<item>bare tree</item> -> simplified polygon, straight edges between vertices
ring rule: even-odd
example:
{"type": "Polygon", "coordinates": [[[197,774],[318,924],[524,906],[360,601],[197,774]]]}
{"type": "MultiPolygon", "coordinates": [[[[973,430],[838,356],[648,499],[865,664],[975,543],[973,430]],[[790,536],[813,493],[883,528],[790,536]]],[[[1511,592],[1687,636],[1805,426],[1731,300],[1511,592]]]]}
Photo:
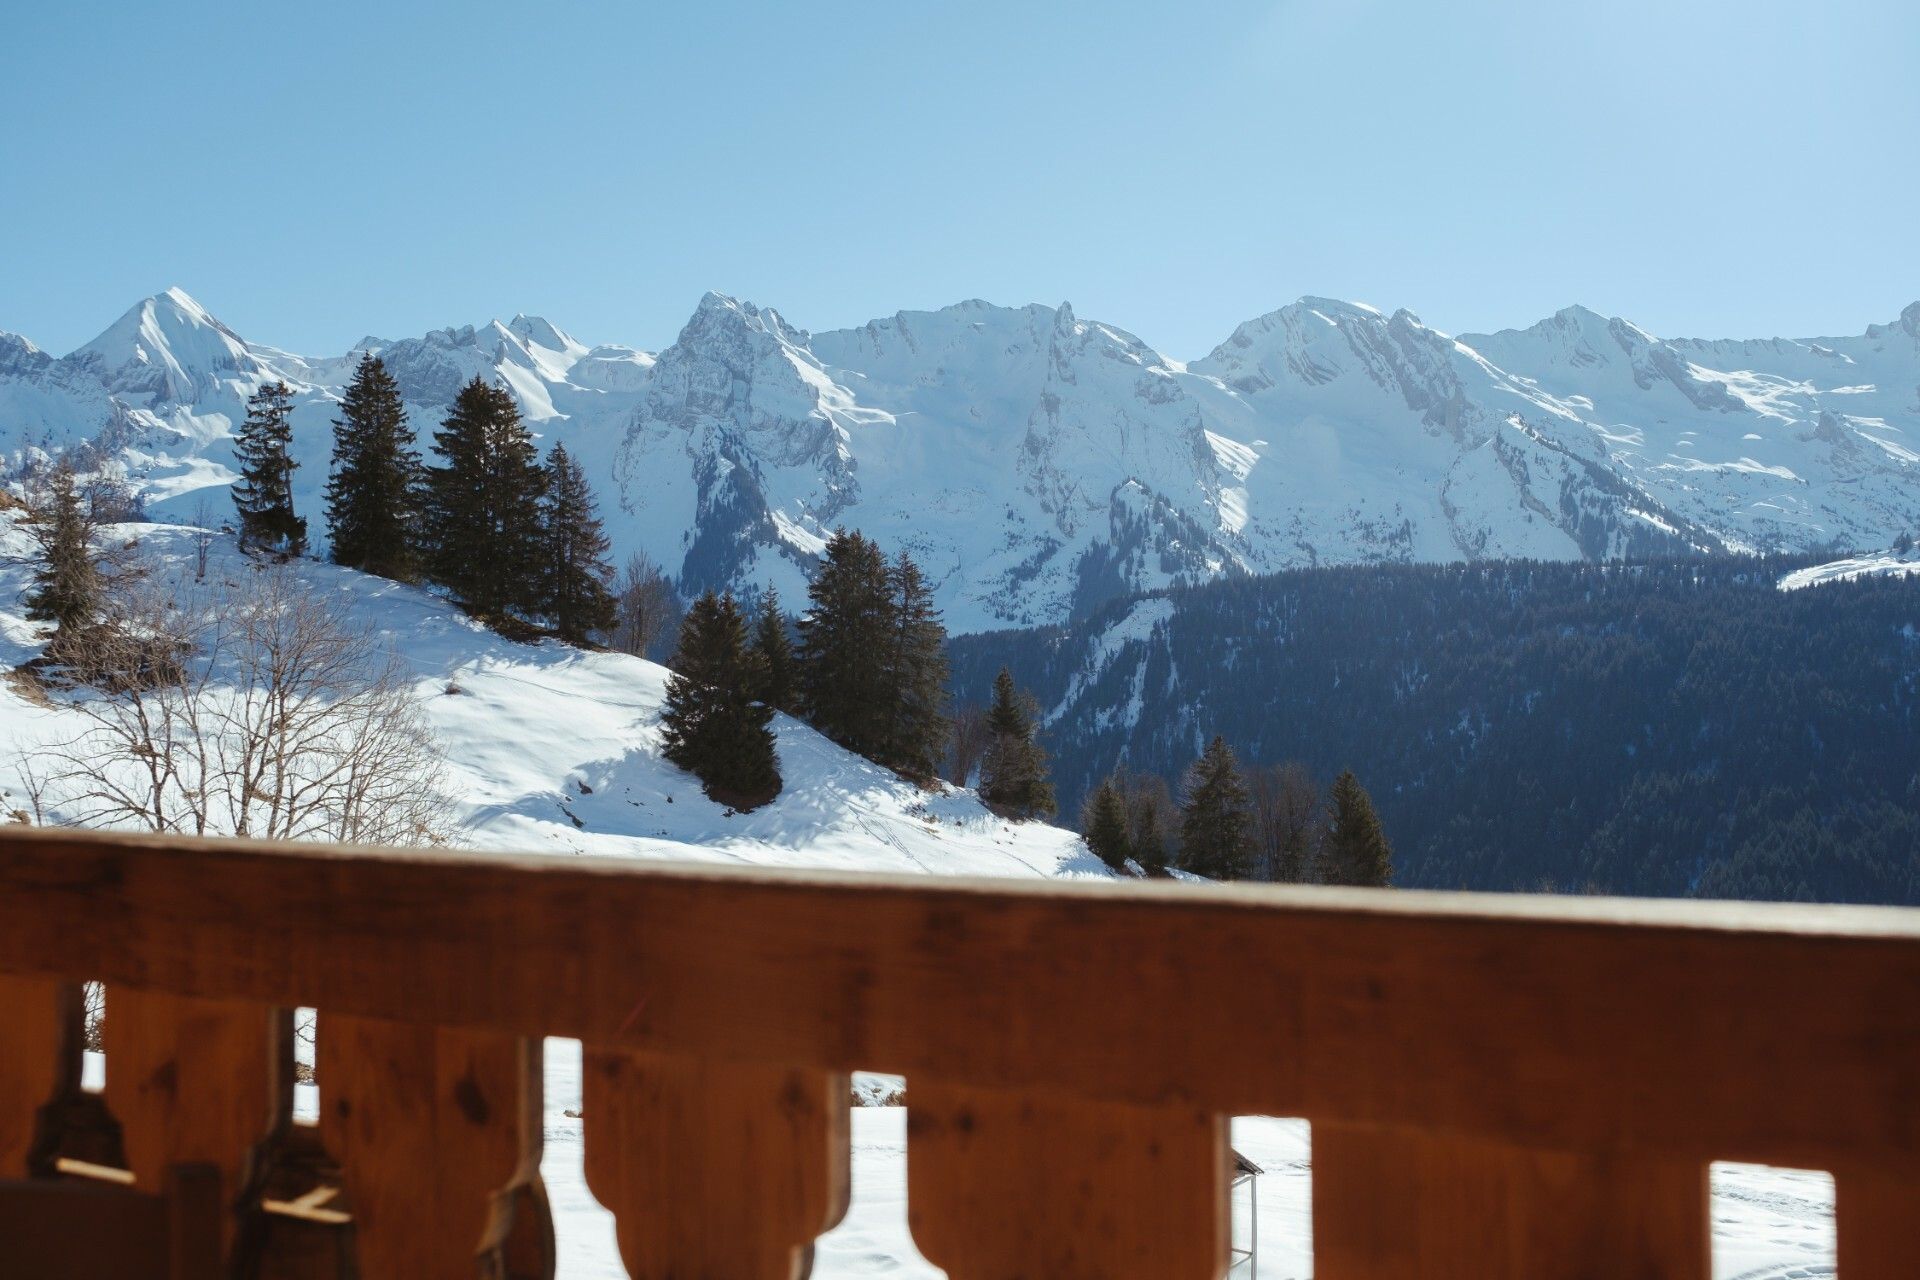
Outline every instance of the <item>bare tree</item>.
{"type": "Polygon", "coordinates": [[[131,826],[155,831],[350,842],[414,844],[443,840],[447,805],[438,783],[439,759],[404,664],[366,627],[346,622],[280,567],[249,571],[219,591],[177,602],[155,587],[127,592],[110,622],[95,630],[88,670],[119,673],[70,703],[86,725],[77,737],[42,752],[43,767],[30,784],[37,806],[81,826],[131,826]]]}
{"type": "Polygon", "coordinates": [[[1252,770],[1249,779],[1256,874],[1261,879],[1297,883],[1311,880],[1317,860],[1319,835],[1323,824],[1319,791],[1308,769],[1300,763],[1291,761],[1252,770]]]}
{"type": "Polygon", "coordinates": [[[993,737],[985,711],[980,707],[970,704],[956,708],[953,717],[948,772],[949,780],[959,786],[967,786],[984,758],[993,737]]]}
{"type": "Polygon", "coordinates": [[[660,641],[677,629],[682,610],[676,591],[659,566],[643,553],[636,551],[628,557],[616,583],[616,620],[609,637],[609,646],[615,650],[643,657],[651,656],[660,641]]]}
{"type": "Polygon", "coordinates": [[[211,501],[202,495],[196,502],[188,521],[194,528],[193,541],[196,582],[205,582],[211,550],[219,524],[219,518],[211,501]]]}

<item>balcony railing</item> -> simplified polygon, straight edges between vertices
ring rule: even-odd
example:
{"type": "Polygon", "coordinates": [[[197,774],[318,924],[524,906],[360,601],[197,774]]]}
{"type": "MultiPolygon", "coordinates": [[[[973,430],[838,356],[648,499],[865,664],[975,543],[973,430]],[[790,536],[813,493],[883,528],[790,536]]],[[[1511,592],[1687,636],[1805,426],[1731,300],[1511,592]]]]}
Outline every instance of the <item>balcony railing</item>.
{"type": "Polygon", "coordinates": [[[1200,1280],[1222,1274],[1228,1254],[1226,1120],[1237,1113],[1300,1116],[1312,1121],[1316,1277],[1704,1278],[1709,1272],[1707,1165],[1718,1158],[1832,1170],[1843,1280],[1920,1277],[1920,911],[1135,884],[1036,884],[762,873],[576,858],[476,856],[11,830],[0,838],[0,1176],[18,1179],[0,1197],[0,1275],[9,1258],[89,1257],[110,1233],[73,1225],[105,1213],[162,1255],[116,1276],[538,1277],[552,1274],[553,1238],[540,1185],[540,1036],[583,1040],[586,1171],[636,1278],[792,1278],[848,1202],[848,1072],[859,1067],[908,1077],[909,1220],[921,1251],[956,1280],[1200,1280]],[[291,1124],[291,1007],[319,1009],[319,1126],[291,1124]],[[105,1097],[81,1093],[77,982],[107,983],[105,1097]]]}

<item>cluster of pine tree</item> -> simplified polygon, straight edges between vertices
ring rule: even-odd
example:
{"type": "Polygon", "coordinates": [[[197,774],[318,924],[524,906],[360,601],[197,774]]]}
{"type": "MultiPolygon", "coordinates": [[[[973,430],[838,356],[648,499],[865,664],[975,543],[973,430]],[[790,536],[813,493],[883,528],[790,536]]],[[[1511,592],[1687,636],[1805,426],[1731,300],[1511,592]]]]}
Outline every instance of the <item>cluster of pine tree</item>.
{"type": "MultiPolygon", "coordinates": [[[[609,548],[584,471],[558,443],[543,461],[509,391],[476,378],[462,388],[433,440],[440,464],[424,465],[395,381],[378,356],[369,354],[357,366],[334,424],[333,467],[325,494],[335,562],[400,581],[427,580],[443,587],[465,610],[495,625],[515,629],[544,620],[560,638],[579,644],[614,625],[609,548]]],[[[286,389],[268,387],[254,397],[242,437],[243,481],[235,490],[244,541],[296,553],[304,539],[304,521],[294,520],[287,485],[286,389]]]]}
{"type": "Polygon", "coordinates": [[[1031,695],[1018,690],[1009,669],[1003,667],[995,678],[992,703],[986,715],[987,743],[982,761],[979,792],[982,800],[1000,812],[1021,819],[1049,817],[1057,812],[1054,789],[1049,776],[1048,755],[1037,740],[1038,707],[1031,695]]]}
{"type": "Polygon", "coordinates": [[[1184,782],[1177,849],[1169,851],[1165,834],[1170,803],[1164,781],[1116,773],[1101,781],[1083,809],[1082,832],[1091,852],[1116,870],[1131,860],[1153,875],[1172,867],[1215,880],[1253,879],[1379,887],[1392,883],[1392,850],[1369,796],[1350,769],[1342,772],[1329,789],[1322,809],[1298,765],[1257,772],[1250,786],[1225,738],[1216,735],[1188,771],[1184,782]]]}
{"type": "Polygon", "coordinates": [[[693,603],[682,622],[662,717],[666,758],[699,777],[707,794],[717,801],[745,811],[775,798],[782,786],[770,724],[775,708],[767,699],[767,663],[759,647],[749,638],[746,617],[732,596],[708,592],[693,603]]]}
{"type": "MultiPolygon", "coordinates": [[[[798,621],[799,642],[790,659],[792,695],[800,712],[818,730],[841,745],[920,783],[932,781],[948,740],[946,634],[922,572],[906,552],[889,562],[876,544],[856,531],[840,531],[829,540],[821,566],[809,588],[810,611],[798,621]]],[[[763,632],[772,625],[763,618],[763,632]]]]}

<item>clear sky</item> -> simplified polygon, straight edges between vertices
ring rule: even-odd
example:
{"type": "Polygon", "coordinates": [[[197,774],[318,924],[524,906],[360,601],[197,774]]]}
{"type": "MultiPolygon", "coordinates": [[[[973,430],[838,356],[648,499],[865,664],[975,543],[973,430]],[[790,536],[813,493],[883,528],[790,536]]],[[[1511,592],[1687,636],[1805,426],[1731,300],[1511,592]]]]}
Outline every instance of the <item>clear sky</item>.
{"type": "Polygon", "coordinates": [[[1909,0],[1608,0],[1315,0],[1166,4],[895,0],[876,4],[564,3],[95,4],[13,0],[0,30],[0,324],[60,353],[89,338],[138,298],[179,283],[246,337],[310,354],[337,353],[368,332],[393,337],[525,311],[545,315],[585,340],[665,346],[708,287],[747,297],[817,330],[976,296],[1011,304],[1065,300],[1183,359],[1200,356],[1241,321],[1311,292],[1407,309],[1451,332],[1527,324],[1574,300],[1672,336],[1856,333],[1920,296],[1920,6],[1909,0]]]}

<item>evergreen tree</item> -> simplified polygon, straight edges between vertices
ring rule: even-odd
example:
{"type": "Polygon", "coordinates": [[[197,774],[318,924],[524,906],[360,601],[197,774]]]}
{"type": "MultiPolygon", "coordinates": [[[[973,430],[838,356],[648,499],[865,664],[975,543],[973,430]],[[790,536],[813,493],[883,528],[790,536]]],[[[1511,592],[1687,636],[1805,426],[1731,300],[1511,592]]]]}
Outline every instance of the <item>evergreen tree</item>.
{"type": "Polygon", "coordinates": [[[903,551],[888,570],[892,640],[886,658],[886,697],[891,721],[880,762],[923,784],[935,776],[950,726],[946,715],[948,666],[945,654],[946,634],[924,578],[915,562],[903,551]]]}
{"type": "Polygon", "coordinates": [[[997,810],[1019,819],[1050,816],[1056,812],[1054,789],[1048,777],[1048,755],[1036,740],[1037,710],[1031,697],[1018,691],[1009,670],[1003,667],[995,678],[993,700],[988,713],[989,744],[982,766],[981,799],[997,810]]]}
{"type": "Polygon", "coordinates": [[[231,488],[239,519],[238,541],[242,549],[262,548],[292,557],[305,554],[307,521],[295,515],[291,491],[291,476],[298,464],[291,459],[291,389],[282,381],[262,385],[249,399],[247,415],[238,432],[234,447],[241,480],[231,488]]]}
{"type": "Polygon", "coordinates": [[[340,417],[334,421],[334,447],[326,500],[334,562],[401,581],[415,581],[419,572],[421,464],[395,381],[378,356],[363,355],[344,394],[340,417]]]}
{"type": "Polygon", "coordinates": [[[1113,781],[1110,777],[1103,781],[1087,804],[1083,816],[1083,836],[1091,852],[1110,868],[1120,869],[1131,855],[1126,805],[1113,781]]]}
{"type": "Polygon", "coordinates": [[[446,465],[427,470],[425,536],[429,577],[446,588],[461,606],[476,616],[497,620],[538,611],[544,602],[541,509],[547,475],[538,462],[535,444],[509,391],[475,378],[461,389],[433,444],[446,465]]]}
{"type": "Polygon", "coordinates": [[[1223,737],[1215,736],[1188,774],[1181,827],[1181,866],[1190,872],[1220,881],[1244,878],[1250,868],[1252,845],[1249,827],[1248,794],[1235,760],[1223,737]]]}
{"type": "Polygon", "coordinates": [[[1342,772],[1330,789],[1328,803],[1330,819],[1321,850],[1322,880],[1330,884],[1376,887],[1390,886],[1393,872],[1391,848],[1369,796],[1350,769],[1342,772]]]}
{"type": "Polygon", "coordinates": [[[739,809],[750,809],[771,800],[782,789],[771,725],[773,710],[753,695],[760,681],[758,655],[748,643],[745,617],[732,597],[708,592],[693,604],[682,623],[662,717],[666,758],[698,777],[709,797],[739,809]]]}
{"type": "Polygon", "coordinates": [[[888,673],[884,659],[893,645],[893,611],[886,563],[877,545],[856,532],[841,530],[829,540],[821,566],[809,588],[810,609],[799,621],[798,684],[800,705],[814,727],[843,747],[874,760],[884,756],[893,722],[888,698],[888,673]]]}
{"type": "Polygon", "coordinates": [[[24,600],[28,619],[53,623],[56,629],[52,647],[56,651],[97,622],[106,585],[93,543],[94,523],[87,501],[70,466],[64,460],[56,465],[47,479],[44,492],[36,498],[24,523],[38,545],[40,562],[33,574],[31,587],[24,600]]]}
{"type": "Polygon", "coordinates": [[[796,662],[785,617],[780,608],[777,592],[770,587],[762,599],[756,621],[754,644],[761,666],[760,700],[773,709],[792,713],[796,708],[797,685],[796,662]]]}
{"type": "Polygon", "coordinates": [[[609,584],[614,570],[606,558],[611,544],[604,532],[583,467],[557,442],[549,453],[541,527],[545,550],[544,610],[560,639],[579,645],[595,633],[608,631],[615,624],[615,598],[609,584]]]}

